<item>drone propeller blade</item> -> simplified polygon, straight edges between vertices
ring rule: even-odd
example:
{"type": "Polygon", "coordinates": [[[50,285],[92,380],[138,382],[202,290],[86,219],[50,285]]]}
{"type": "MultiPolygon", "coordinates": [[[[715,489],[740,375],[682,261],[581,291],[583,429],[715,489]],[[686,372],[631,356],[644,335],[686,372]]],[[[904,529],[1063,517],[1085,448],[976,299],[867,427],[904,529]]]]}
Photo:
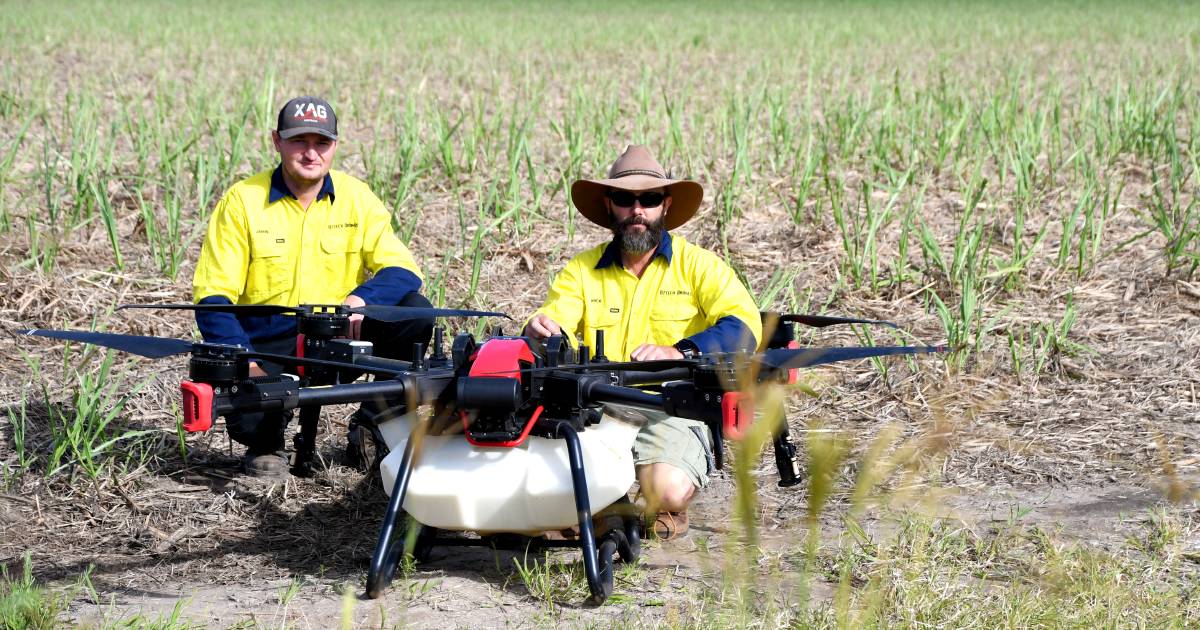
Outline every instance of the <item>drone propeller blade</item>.
{"type": "Polygon", "coordinates": [[[810,367],[829,363],[892,355],[906,355],[949,352],[947,346],[882,346],[880,347],[818,347],[794,349],[781,349],[769,350],[763,353],[760,362],[763,367],[781,370],[785,369],[810,367]]]}
{"type": "Polygon", "coordinates": [[[277,305],[246,305],[224,304],[127,304],[119,306],[117,310],[130,309],[152,309],[185,310],[230,313],[249,316],[264,316],[284,314],[296,314],[302,312],[300,308],[277,305]]]}
{"type": "Polygon", "coordinates": [[[809,315],[801,314],[784,314],[779,316],[779,321],[800,323],[812,327],[822,328],[834,325],[843,324],[871,324],[882,325],[894,328],[899,328],[896,324],[888,321],[838,317],[834,316],[809,315]]]}
{"type": "MultiPolygon", "coordinates": [[[[511,319],[508,315],[498,312],[472,310],[376,305],[366,305],[361,307],[345,307],[350,313],[358,313],[375,320],[387,322],[395,322],[418,319],[457,316],[497,316],[511,319]]],[[[185,310],[232,313],[245,316],[292,315],[308,312],[305,307],[294,307],[277,305],[193,304],[135,304],[119,306],[118,310],[130,308],[185,310]]]]}
{"type": "Polygon", "coordinates": [[[506,313],[464,309],[453,309],[418,307],[371,305],[348,309],[352,312],[359,313],[369,318],[386,322],[396,322],[409,320],[459,316],[464,317],[477,317],[494,316],[512,319],[506,313]]]}
{"type": "Polygon", "coordinates": [[[190,352],[194,346],[193,342],[169,338],[86,331],[70,331],[36,329],[19,331],[23,334],[80,342],[102,346],[150,358],[161,358],[190,352]]]}
{"type": "Polygon", "coordinates": [[[367,366],[344,362],[318,359],[294,357],[295,356],[258,352],[244,352],[240,356],[248,358],[255,358],[285,365],[322,367],[350,370],[387,376],[395,376],[406,372],[402,370],[367,366]]]}

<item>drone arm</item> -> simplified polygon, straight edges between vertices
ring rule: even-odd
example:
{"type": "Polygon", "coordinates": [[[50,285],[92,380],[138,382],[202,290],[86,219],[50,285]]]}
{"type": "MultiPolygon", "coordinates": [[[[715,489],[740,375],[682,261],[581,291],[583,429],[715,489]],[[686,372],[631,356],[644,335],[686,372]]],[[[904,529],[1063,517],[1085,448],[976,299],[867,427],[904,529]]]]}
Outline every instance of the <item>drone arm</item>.
{"type": "Polygon", "coordinates": [[[394,400],[404,400],[412,384],[405,379],[395,379],[382,381],[360,382],[324,387],[310,387],[300,389],[296,398],[296,406],[304,407],[354,403],[375,399],[394,400]]]}
{"type": "Polygon", "coordinates": [[[607,402],[618,403],[658,410],[663,409],[663,398],[661,394],[650,393],[627,387],[613,385],[592,381],[584,384],[584,399],[594,402],[607,402]]]}
{"type": "Polygon", "coordinates": [[[644,371],[630,370],[619,373],[619,378],[621,385],[632,387],[647,385],[655,385],[674,380],[682,380],[690,378],[692,370],[688,367],[679,367],[656,371],[644,371]]]}
{"type": "MultiPolygon", "coordinates": [[[[405,379],[354,383],[319,387],[301,387],[296,379],[284,376],[267,379],[254,379],[241,382],[237,387],[215,388],[206,385],[212,393],[211,398],[211,417],[224,416],[233,413],[249,413],[265,411],[283,411],[300,408],[352,403],[381,398],[387,400],[403,400],[414,385],[405,379]]],[[[197,399],[188,397],[187,390],[195,390],[195,385],[185,386],[185,400],[194,405],[197,399]]],[[[204,416],[203,410],[198,408],[199,415],[204,416]]]]}

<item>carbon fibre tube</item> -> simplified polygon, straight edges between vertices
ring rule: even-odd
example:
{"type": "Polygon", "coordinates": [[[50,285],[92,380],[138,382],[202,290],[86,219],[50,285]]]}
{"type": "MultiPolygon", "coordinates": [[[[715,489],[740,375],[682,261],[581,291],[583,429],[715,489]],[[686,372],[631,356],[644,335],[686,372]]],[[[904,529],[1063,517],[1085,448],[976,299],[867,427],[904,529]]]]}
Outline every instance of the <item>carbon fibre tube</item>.
{"type": "Polygon", "coordinates": [[[334,386],[301,388],[298,393],[298,406],[303,407],[353,403],[379,398],[403,400],[408,389],[405,379],[390,380],[344,384],[334,386]]]}
{"type": "Polygon", "coordinates": [[[648,393],[643,391],[627,387],[610,385],[596,382],[584,384],[584,398],[591,402],[613,402],[659,410],[663,410],[663,398],[661,394],[648,393]]]}
{"type": "Polygon", "coordinates": [[[684,380],[691,377],[692,369],[687,367],[682,367],[656,371],[640,371],[632,370],[623,372],[619,377],[622,386],[633,386],[657,384],[674,380],[684,380]]]}

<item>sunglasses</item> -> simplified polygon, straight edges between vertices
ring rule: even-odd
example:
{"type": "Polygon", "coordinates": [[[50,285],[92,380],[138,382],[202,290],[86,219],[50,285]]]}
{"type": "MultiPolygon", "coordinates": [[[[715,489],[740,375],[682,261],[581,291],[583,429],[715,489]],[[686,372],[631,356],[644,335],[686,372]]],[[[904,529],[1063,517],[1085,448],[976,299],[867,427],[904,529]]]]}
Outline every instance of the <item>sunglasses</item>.
{"type": "Polygon", "coordinates": [[[613,204],[620,207],[633,207],[635,200],[644,208],[652,208],[660,206],[666,197],[665,193],[657,192],[644,192],[637,194],[626,190],[614,189],[610,189],[606,194],[613,204]]]}

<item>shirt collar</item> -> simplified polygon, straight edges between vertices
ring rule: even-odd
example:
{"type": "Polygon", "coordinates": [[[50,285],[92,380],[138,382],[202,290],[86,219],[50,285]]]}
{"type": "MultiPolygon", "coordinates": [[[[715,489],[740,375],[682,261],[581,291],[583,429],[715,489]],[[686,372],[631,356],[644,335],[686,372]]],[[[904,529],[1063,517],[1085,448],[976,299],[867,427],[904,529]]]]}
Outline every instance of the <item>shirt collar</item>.
{"type": "MultiPolygon", "coordinates": [[[[268,203],[274,203],[285,197],[291,197],[295,200],[295,196],[287,186],[282,173],[282,165],[278,165],[273,172],[271,178],[271,183],[268,203]]],[[[319,200],[328,195],[332,203],[335,198],[335,192],[331,176],[327,173],[324,178],[321,188],[315,200],[319,200]]]]}
{"type": "MultiPolygon", "coordinates": [[[[614,238],[606,247],[594,269],[602,269],[614,265],[621,265],[621,252],[618,239],[614,238]]],[[[672,258],[672,238],[669,232],[664,232],[664,235],[655,251],[654,256],[662,256],[669,265],[672,258]]]]}

